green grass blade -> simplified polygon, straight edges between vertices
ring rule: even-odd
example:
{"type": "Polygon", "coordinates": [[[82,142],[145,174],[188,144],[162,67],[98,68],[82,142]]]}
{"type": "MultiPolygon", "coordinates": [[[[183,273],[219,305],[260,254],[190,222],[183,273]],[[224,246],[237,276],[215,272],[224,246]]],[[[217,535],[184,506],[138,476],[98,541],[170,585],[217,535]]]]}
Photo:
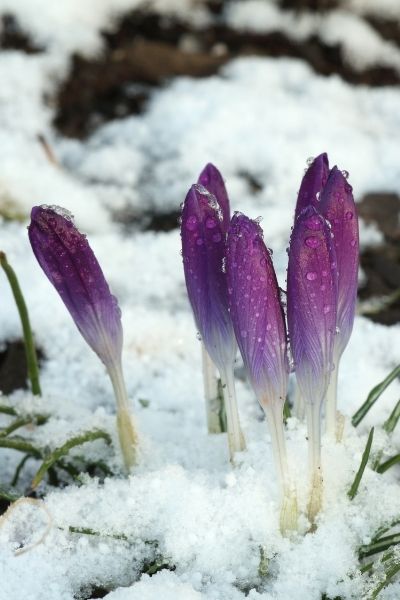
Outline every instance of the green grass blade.
{"type": "Polygon", "coordinates": [[[348,492],[348,496],[350,500],[354,499],[355,495],[357,494],[360,483],[368,461],[372,444],[374,432],[374,428],[372,428],[369,434],[365,449],[363,453],[361,463],[352,485],[348,492]]]}
{"type": "Polygon", "coordinates": [[[384,422],[383,429],[388,433],[392,433],[395,428],[400,417],[400,398],[397,403],[390,416],[385,423],[384,422]]]}
{"type": "Polygon", "coordinates": [[[354,427],[358,426],[367,413],[370,409],[393,380],[400,376],[400,365],[398,365],[384,380],[372,389],[364,403],[352,417],[352,423],[354,427]]]}
{"type": "Polygon", "coordinates": [[[396,464],[400,462],[400,454],[397,454],[378,466],[375,470],[379,473],[382,474],[388,470],[390,468],[396,464]]]}
{"type": "Polygon", "coordinates": [[[92,430],[94,431],[89,431],[74,437],[70,439],[61,446],[57,448],[45,459],[32,480],[31,488],[34,490],[41,481],[46,473],[59,459],[68,454],[71,449],[82,444],[99,439],[104,439],[109,444],[111,443],[111,439],[108,433],[101,430],[92,430]]]}
{"type": "Polygon", "coordinates": [[[365,558],[386,550],[391,547],[400,543],[400,533],[396,533],[388,536],[382,537],[378,540],[367,545],[361,546],[359,550],[359,559],[365,558]]]}
{"type": "Polygon", "coordinates": [[[8,262],[4,252],[0,252],[0,264],[6,275],[12,291],[19,314],[23,331],[25,348],[28,370],[28,375],[31,383],[32,393],[35,395],[41,395],[41,391],[39,379],[39,373],[37,356],[27,308],[16,274],[8,262]]]}
{"type": "Polygon", "coordinates": [[[375,600],[383,589],[390,583],[393,578],[400,570],[400,561],[397,562],[393,561],[385,568],[384,578],[372,591],[370,596],[367,597],[371,600],[375,600]]]}

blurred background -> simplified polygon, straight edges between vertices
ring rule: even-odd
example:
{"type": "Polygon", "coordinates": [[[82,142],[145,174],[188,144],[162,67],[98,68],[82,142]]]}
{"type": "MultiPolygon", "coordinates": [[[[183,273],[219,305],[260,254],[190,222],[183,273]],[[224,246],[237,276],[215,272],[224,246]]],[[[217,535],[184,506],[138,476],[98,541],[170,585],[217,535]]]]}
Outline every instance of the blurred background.
{"type": "Polygon", "coordinates": [[[279,277],[284,280],[287,244],[298,187],[308,158],[327,150],[331,162],[348,171],[362,220],[361,239],[360,313],[388,326],[400,321],[400,195],[400,2],[396,0],[57,0],[0,0],[0,211],[3,225],[13,221],[25,223],[33,203],[60,204],[71,210],[85,231],[100,236],[112,230],[122,237],[171,233],[175,253],[179,248],[178,224],[179,208],[187,190],[207,162],[214,162],[225,176],[233,207],[256,217],[261,214],[267,242],[273,249],[279,277]]]}

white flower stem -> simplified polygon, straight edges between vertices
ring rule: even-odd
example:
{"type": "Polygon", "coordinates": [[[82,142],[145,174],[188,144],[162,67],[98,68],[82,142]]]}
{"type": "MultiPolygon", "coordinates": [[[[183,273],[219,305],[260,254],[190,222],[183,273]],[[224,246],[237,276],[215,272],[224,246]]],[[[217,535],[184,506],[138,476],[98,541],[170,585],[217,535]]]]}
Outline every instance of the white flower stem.
{"type": "Polygon", "coordinates": [[[339,365],[339,358],[335,362],[335,367],[331,374],[330,380],[326,395],[325,412],[325,421],[326,431],[334,440],[337,436],[337,389],[339,365]]]}
{"type": "Polygon", "coordinates": [[[281,497],[280,529],[283,534],[289,534],[297,530],[298,511],[297,504],[297,497],[295,488],[291,481],[288,465],[283,423],[283,402],[262,402],[266,415],[271,439],[274,458],[280,486],[281,497]]]}
{"type": "Polygon", "coordinates": [[[311,485],[310,497],[308,507],[308,518],[313,527],[315,523],[316,517],[322,506],[323,480],[321,462],[321,403],[316,403],[306,402],[306,411],[308,435],[309,453],[309,462],[311,485]]]}
{"type": "Polygon", "coordinates": [[[234,458],[235,453],[245,450],[246,446],[243,434],[240,425],[239,416],[236,398],[233,365],[220,372],[223,389],[224,400],[227,420],[227,428],[228,440],[230,459],[233,464],[234,458]]]}
{"type": "Polygon", "coordinates": [[[294,401],[294,415],[299,421],[303,421],[305,417],[305,403],[302,395],[300,391],[299,387],[296,382],[295,388],[294,401]]]}
{"type": "Polygon", "coordinates": [[[129,407],[126,388],[121,365],[108,368],[108,371],[113,387],[117,405],[117,427],[121,449],[123,456],[125,467],[128,472],[136,463],[137,439],[136,430],[132,416],[130,412],[129,407]]]}
{"type": "Polygon", "coordinates": [[[217,434],[223,431],[221,420],[221,415],[223,411],[223,402],[218,393],[218,381],[216,372],[216,368],[203,343],[202,344],[202,360],[203,374],[204,392],[205,400],[208,432],[211,434],[217,434]]]}

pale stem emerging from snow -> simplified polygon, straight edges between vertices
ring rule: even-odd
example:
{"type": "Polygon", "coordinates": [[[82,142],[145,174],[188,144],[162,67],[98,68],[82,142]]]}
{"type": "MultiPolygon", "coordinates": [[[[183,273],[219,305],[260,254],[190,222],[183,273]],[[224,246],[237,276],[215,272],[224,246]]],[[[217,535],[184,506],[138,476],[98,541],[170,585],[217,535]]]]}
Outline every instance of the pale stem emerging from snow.
{"type": "Polygon", "coordinates": [[[326,395],[325,412],[325,421],[326,431],[333,439],[337,439],[337,427],[338,423],[337,414],[337,389],[339,365],[340,358],[336,357],[336,360],[334,361],[335,367],[331,374],[330,380],[326,395]]]}
{"type": "Polygon", "coordinates": [[[322,506],[323,481],[321,463],[321,405],[318,401],[317,403],[306,402],[306,411],[309,451],[309,458],[311,485],[310,497],[308,507],[308,518],[312,525],[314,525],[316,517],[322,506]]]}
{"type": "Polygon", "coordinates": [[[296,490],[291,481],[288,465],[283,423],[283,402],[278,401],[272,402],[264,399],[261,403],[265,411],[272,443],[273,454],[277,471],[281,492],[280,530],[284,534],[289,534],[297,530],[298,511],[296,490]]]}
{"type": "Polygon", "coordinates": [[[121,364],[107,369],[112,383],[116,399],[117,407],[117,427],[121,449],[123,456],[125,466],[128,472],[136,462],[137,440],[137,433],[129,407],[126,388],[123,376],[121,364]]]}
{"type": "Polygon", "coordinates": [[[223,393],[227,420],[227,430],[230,459],[233,464],[234,460],[234,456],[235,452],[239,452],[245,450],[246,446],[243,434],[240,425],[236,398],[234,378],[233,365],[220,372],[223,389],[223,393]]]}
{"type": "Polygon", "coordinates": [[[207,422],[208,432],[211,434],[215,434],[222,433],[223,430],[221,424],[222,404],[222,400],[219,395],[218,390],[218,381],[216,372],[216,368],[202,341],[202,357],[203,377],[207,422]]]}
{"type": "Polygon", "coordinates": [[[305,415],[305,405],[303,397],[300,391],[299,387],[296,382],[295,388],[294,399],[294,416],[300,421],[304,421],[305,415]]]}

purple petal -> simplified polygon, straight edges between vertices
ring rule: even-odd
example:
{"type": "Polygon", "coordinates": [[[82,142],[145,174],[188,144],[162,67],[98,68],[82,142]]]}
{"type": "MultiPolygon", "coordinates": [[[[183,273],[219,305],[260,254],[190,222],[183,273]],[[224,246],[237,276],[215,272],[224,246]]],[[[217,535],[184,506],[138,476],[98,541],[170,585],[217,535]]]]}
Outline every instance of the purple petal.
{"type": "Polygon", "coordinates": [[[333,364],[332,358],[336,324],[337,280],[337,270],[335,254],[330,229],[324,218],[311,205],[301,213],[296,222],[292,234],[290,243],[287,288],[287,307],[289,335],[297,380],[303,397],[309,402],[321,402],[327,389],[333,364]]]}
{"type": "Polygon", "coordinates": [[[248,374],[257,395],[262,404],[285,399],[288,377],[288,370],[286,350],[286,332],[278,285],[270,254],[263,241],[263,233],[258,223],[239,213],[235,213],[229,231],[226,267],[227,271],[230,312],[238,344],[248,374]]]}
{"type": "Polygon", "coordinates": [[[295,221],[302,211],[309,206],[314,206],[318,211],[319,195],[326,183],[329,173],[329,165],[327,153],[322,153],[314,159],[304,176],[299,190],[295,212],[295,221]]]}
{"type": "Polygon", "coordinates": [[[212,194],[215,196],[222,212],[223,218],[222,223],[222,227],[225,233],[228,230],[230,221],[230,209],[229,200],[224,181],[220,172],[213,164],[208,163],[201,173],[198,179],[198,183],[207,189],[212,194]]]}
{"type": "Polygon", "coordinates": [[[121,315],[116,298],[112,296],[99,264],[85,236],[78,231],[73,222],[70,214],[58,207],[37,206],[33,208],[31,214],[31,222],[28,228],[29,239],[34,253],[44,272],[59,294],[85,340],[107,366],[114,365],[120,361],[122,346],[122,336],[121,315]]]}
{"type": "Polygon", "coordinates": [[[196,324],[208,352],[220,371],[224,369],[229,363],[233,362],[236,348],[233,329],[228,309],[226,274],[222,271],[226,245],[226,238],[223,228],[221,211],[215,198],[202,185],[193,185],[187,194],[182,211],[181,231],[183,264],[188,295],[194,315],[196,324]]]}
{"type": "Polygon", "coordinates": [[[334,236],[333,241],[336,253],[338,272],[337,330],[335,345],[340,356],[343,352],[348,342],[353,327],[356,305],[359,257],[359,245],[358,218],[351,187],[344,176],[336,166],[331,171],[326,185],[321,195],[320,209],[325,218],[330,222],[334,236]]]}

